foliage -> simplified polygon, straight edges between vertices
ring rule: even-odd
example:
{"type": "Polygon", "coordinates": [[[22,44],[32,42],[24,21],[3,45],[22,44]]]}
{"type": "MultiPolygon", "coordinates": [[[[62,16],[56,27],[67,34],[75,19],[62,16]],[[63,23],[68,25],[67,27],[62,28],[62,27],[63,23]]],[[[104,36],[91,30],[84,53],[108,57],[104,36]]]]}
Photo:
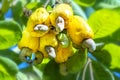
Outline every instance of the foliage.
{"type": "Polygon", "coordinates": [[[25,8],[30,9],[33,11],[39,7],[44,6],[47,4],[47,7],[46,7],[49,12],[52,10],[53,5],[55,5],[55,0],[51,0],[48,4],[48,0],[17,0],[0,0],[0,80],[22,80],[58,80],[56,79],[63,80],[88,80],[94,78],[94,80],[119,80],[119,76],[117,77],[114,73],[115,71],[120,72],[120,55],[119,57],[120,51],[120,21],[119,23],[120,15],[120,4],[119,6],[120,1],[118,0],[56,0],[57,1],[62,1],[58,3],[60,3],[64,2],[70,4],[73,9],[75,15],[78,15],[85,19],[91,27],[95,35],[94,38],[97,48],[95,52],[87,54],[87,52],[83,50],[79,50],[75,51],[75,54],[69,58],[67,62],[62,64],[62,70],[60,70],[61,64],[56,63],[54,60],[46,59],[45,58],[41,64],[34,65],[26,63],[22,66],[23,62],[19,59],[19,52],[15,52],[11,51],[11,46],[16,46],[21,38],[22,34],[22,31],[25,27],[28,19],[29,18],[24,15],[23,10],[25,8]],[[10,9],[13,10],[11,11],[13,12],[8,14],[12,14],[8,19],[7,14],[10,9]],[[67,65],[67,69],[65,66],[63,65],[67,65]],[[21,69],[20,65],[22,65],[21,69]]]}

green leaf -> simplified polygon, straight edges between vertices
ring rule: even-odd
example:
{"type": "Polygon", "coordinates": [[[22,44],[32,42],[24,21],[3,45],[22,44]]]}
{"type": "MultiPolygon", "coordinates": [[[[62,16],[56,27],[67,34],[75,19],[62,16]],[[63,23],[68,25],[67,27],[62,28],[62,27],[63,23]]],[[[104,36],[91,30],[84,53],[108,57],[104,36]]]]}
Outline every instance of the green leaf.
{"type": "Polygon", "coordinates": [[[4,49],[6,50],[0,50],[0,56],[6,57],[12,60],[17,64],[21,63],[21,61],[19,57],[19,54],[16,53],[8,49],[4,49]]]}
{"type": "Polygon", "coordinates": [[[96,0],[74,0],[76,3],[82,6],[89,7],[87,6],[91,6],[95,4],[96,0]]]}
{"type": "Polygon", "coordinates": [[[27,68],[25,68],[21,70],[22,71],[18,73],[17,76],[20,80],[21,78],[22,80],[23,76],[27,79],[25,80],[29,80],[29,78],[32,80],[41,80],[42,74],[42,73],[38,68],[33,65],[31,65],[27,68]]]}
{"type": "Polygon", "coordinates": [[[111,57],[111,62],[110,66],[111,64],[110,68],[112,69],[116,68],[120,68],[120,64],[119,66],[120,62],[119,60],[120,60],[119,52],[120,54],[120,46],[113,44],[110,44],[106,45],[103,49],[103,50],[107,50],[109,53],[111,57]]]}
{"type": "Polygon", "coordinates": [[[103,0],[96,5],[94,6],[97,8],[107,8],[112,9],[113,8],[120,7],[119,3],[120,5],[120,1],[118,0],[103,0]]]}
{"type": "Polygon", "coordinates": [[[80,50],[78,51],[74,54],[74,55],[70,57],[66,63],[67,69],[68,72],[71,73],[76,73],[82,70],[86,62],[87,58],[87,50],[80,50]]]}
{"type": "Polygon", "coordinates": [[[61,80],[60,74],[59,71],[59,67],[57,63],[54,61],[52,60],[48,63],[47,63],[46,67],[44,69],[43,76],[43,80],[57,80],[57,79],[61,80]]]}
{"type": "Polygon", "coordinates": [[[120,28],[115,31],[115,32],[108,36],[100,38],[95,39],[96,44],[97,43],[102,43],[100,42],[104,43],[104,45],[103,46],[101,45],[102,46],[97,46],[97,48],[98,50],[98,47],[103,47],[105,45],[106,44],[111,43],[116,43],[114,44],[119,45],[120,43],[120,35],[119,37],[120,33],[119,35],[120,29],[120,28]]]}
{"type": "Polygon", "coordinates": [[[22,12],[22,7],[23,9],[22,4],[22,2],[21,1],[17,1],[16,4],[15,3],[12,7],[13,16],[14,20],[20,23],[22,23],[21,17],[20,19],[22,12]]]}
{"type": "Polygon", "coordinates": [[[2,13],[5,13],[9,8],[9,4],[10,6],[9,1],[10,0],[2,0],[2,5],[1,9],[2,13]]]}
{"type": "Polygon", "coordinates": [[[8,75],[15,76],[18,71],[18,68],[16,64],[11,60],[5,57],[0,56],[0,68],[1,66],[0,71],[8,75]]]}
{"type": "Polygon", "coordinates": [[[99,61],[111,69],[120,69],[120,64],[119,66],[120,62],[119,60],[120,60],[119,52],[120,54],[120,46],[110,43],[110,44],[105,45],[99,52],[99,50],[94,52],[94,54],[93,54],[98,60],[99,61]]]}
{"type": "Polygon", "coordinates": [[[22,34],[20,28],[20,27],[15,21],[11,20],[7,20],[5,21],[0,21],[0,49],[6,49],[11,47],[12,46],[17,44],[20,39],[22,34]]]}
{"type": "Polygon", "coordinates": [[[41,80],[59,80],[57,79],[62,80],[75,80],[76,76],[76,74],[71,74],[64,76],[60,74],[59,68],[59,64],[57,63],[53,60],[52,60],[48,63],[47,63],[44,69],[43,75],[43,79],[41,80]]]}
{"type": "Polygon", "coordinates": [[[31,9],[35,8],[38,4],[38,2],[33,2],[29,3],[25,6],[27,9],[31,9]]]}
{"type": "Polygon", "coordinates": [[[114,10],[108,9],[101,9],[103,10],[99,10],[92,14],[88,20],[89,25],[90,25],[93,30],[95,34],[95,39],[98,38],[106,37],[106,36],[110,35],[118,29],[120,28],[120,23],[119,22],[120,16],[118,12],[114,10]],[[102,16],[101,14],[102,12],[102,16]],[[112,13],[112,17],[111,15],[112,13]]]}
{"type": "MultiPolygon", "coordinates": [[[[15,80],[15,77],[13,77],[8,74],[6,74],[0,71],[0,80],[15,80]]],[[[2,68],[1,65],[0,68],[2,68]]]]}
{"type": "Polygon", "coordinates": [[[92,64],[93,69],[93,73],[95,80],[115,80],[113,75],[108,68],[107,68],[103,65],[97,62],[93,61],[92,64]]]}
{"type": "Polygon", "coordinates": [[[49,4],[46,9],[48,12],[52,12],[53,9],[49,4]]]}
{"type": "Polygon", "coordinates": [[[73,1],[71,0],[70,5],[71,3],[74,14],[82,17],[87,20],[87,15],[86,17],[85,13],[81,7],[73,1]]]}

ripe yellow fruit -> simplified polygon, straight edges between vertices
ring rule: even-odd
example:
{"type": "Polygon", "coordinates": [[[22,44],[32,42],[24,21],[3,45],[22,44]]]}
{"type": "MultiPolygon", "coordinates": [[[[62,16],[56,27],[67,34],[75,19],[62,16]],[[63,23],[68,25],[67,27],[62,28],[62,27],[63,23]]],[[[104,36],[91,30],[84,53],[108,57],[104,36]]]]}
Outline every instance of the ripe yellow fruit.
{"type": "Polygon", "coordinates": [[[45,25],[49,27],[50,23],[49,17],[49,13],[47,12],[45,8],[39,8],[33,12],[29,18],[27,23],[27,27],[26,30],[30,32],[31,36],[36,37],[40,37],[47,33],[49,30],[45,32],[41,33],[43,32],[36,31],[34,30],[35,26],[41,24],[45,25]]]}
{"type": "Polygon", "coordinates": [[[72,45],[70,45],[70,46],[66,48],[65,48],[61,46],[63,45],[59,44],[56,50],[56,56],[55,61],[58,63],[62,63],[67,61],[70,56],[72,56],[73,52],[72,45]]]}
{"type": "Polygon", "coordinates": [[[56,26],[56,20],[59,16],[63,18],[65,20],[65,24],[67,24],[68,20],[73,16],[73,11],[71,7],[69,6],[71,5],[66,4],[62,3],[64,4],[59,4],[56,6],[55,7],[50,15],[50,20],[53,26],[56,26]]]}
{"type": "Polygon", "coordinates": [[[73,43],[77,46],[79,46],[83,40],[90,38],[93,38],[93,32],[85,20],[79,16],[73,16],[71,20],[71,22],[70,20],[67,26],[67,33],[70,37],[73,43]]]}
{"type": "Polygon", "coordinates": [[[39,46],[39,38],[37,37],[33,37],[29,34],[31,33],[29,32],[25,30],[24,30],[22,34],[22,37],[18,44],[18,46],[20,49],[25,48],[23,47],[29,48],[34,52],[36,52],[39,46]]]}
{"type": "Polygon", "coordinates": [[[39,49],[39,51],[43,53],[44,57],[48,57],[48,54],[45,48],[47,47],[45,46],[50,46],[55,47],[59,44],[58,43],[56,36],[53,32],[49,31],[51,32],[49,32],[45,35],[40,38],[39,49]]]}

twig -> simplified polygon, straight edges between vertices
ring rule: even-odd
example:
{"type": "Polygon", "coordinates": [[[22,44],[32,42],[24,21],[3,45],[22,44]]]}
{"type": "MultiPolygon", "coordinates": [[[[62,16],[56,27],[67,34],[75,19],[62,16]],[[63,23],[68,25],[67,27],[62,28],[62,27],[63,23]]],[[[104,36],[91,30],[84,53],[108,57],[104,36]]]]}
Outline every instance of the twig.
{"type": "Polygon", "coordinates": [[[82,80],[85,80],[85,76],[87,68],[90,62],[90,59],[88,59],[83,71],[82,78],[82,80]]]}
{"type": "Polygon", "coordinates": [[[50,1],[51,0],[46,0],[46,1],[43,7],[46,8],[50,1]]]}
{"type": "Polygon", "coordinates": [[[90,76],[91,80],[94,80],[93,72],[92,63],[89,57],[90,63],[89,64],[90,76]]]}
{"type": "Polygon", "coordinates": [[[80,75],[81,71],[79,71],[76,77],[76,80],[79,80],[80,75]]]}

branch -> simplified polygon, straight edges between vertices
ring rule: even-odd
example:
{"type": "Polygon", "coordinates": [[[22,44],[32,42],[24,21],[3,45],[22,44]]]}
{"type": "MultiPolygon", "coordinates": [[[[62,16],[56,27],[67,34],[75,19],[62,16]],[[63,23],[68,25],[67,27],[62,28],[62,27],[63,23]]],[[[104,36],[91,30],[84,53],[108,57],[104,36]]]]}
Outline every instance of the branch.
{"type": "Polygon", "coordinates": [[[89,62],[89,64],[90,76],[91,80],[94,80],[93,72],[92,63],[89,57],[90,64],[89,62]]]}
{"type": "Polygon", "coordinates": [[[83,71],[82,80],[85,80],[85,76],[87,68],[90,62],[91,62],[90,59],[88,59],[83,71]]]}
{"type": "Polygon", "coordinates": [[[46,8],[50,1],[51,0],[46,0],[46,1],[43,7],[46,8]]]}
{"type": "Polygon", "coordinates": [[[76,77],[76,80],[79,80],[79,76],[80,78],[81,71],[79,71],[76,77]]]}

